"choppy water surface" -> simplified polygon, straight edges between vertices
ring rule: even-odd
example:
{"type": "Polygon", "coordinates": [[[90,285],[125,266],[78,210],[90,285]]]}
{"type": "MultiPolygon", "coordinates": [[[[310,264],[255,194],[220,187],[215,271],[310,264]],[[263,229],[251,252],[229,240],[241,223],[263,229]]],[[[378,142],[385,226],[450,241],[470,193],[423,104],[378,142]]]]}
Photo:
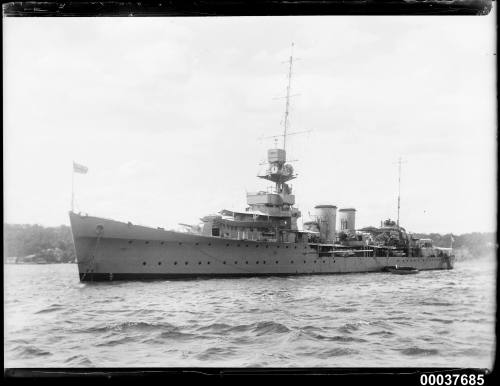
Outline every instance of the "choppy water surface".
{"type": "Polygon", "coordinates": [[[495,302],[496,266],[493,258],[474,261],[457,262],[455,270],[421,272],[416,275],[395,275],[387,273],[176,281],[91,283],[83,284],[78,281],[77,265],[5,265],[5,336],[4,347],[6,367],[35,367],[238,366],[324,366],[328,367],[387,366],[443,366],[492,367],[495,347],[495,302]]]}

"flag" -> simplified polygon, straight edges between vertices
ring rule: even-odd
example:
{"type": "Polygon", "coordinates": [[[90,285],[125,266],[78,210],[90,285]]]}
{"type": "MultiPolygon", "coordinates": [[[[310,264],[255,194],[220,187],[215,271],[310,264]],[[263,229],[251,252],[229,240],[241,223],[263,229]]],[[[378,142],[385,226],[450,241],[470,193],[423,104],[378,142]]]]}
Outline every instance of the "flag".
{"type": "Polygon", "coordinates": [[[88,168],[85,166],[78,164],[74,162],[73,163],[73,171],[77,173],[86,174],[88,172],[88,168]]]}

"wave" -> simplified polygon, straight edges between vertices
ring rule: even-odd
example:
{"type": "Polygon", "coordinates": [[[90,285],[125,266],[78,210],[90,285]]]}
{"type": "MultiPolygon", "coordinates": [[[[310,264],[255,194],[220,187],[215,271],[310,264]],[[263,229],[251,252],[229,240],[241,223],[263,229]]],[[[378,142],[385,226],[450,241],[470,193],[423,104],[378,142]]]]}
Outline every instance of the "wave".
{"type": "Polygon", "coordinates": [[[383,330],[381,331],[377,331],[369,333],[367,334],[370,335],[374,335],[389,336],[393,336],[396,334],[392,332],[387,330],[383,330]]]}
{"type": "Polygon", "coordinates": [[[222,358],[236,354],[234,348],[230,347],[211,347],[196,355],[196,358],[202,360],[212,360],[215,358],[219,359],[222,358]]]}
{"type": "Polygon", "coordinates": [[[437,300],[422,300],[424,301],[420,301],[418,304],[422,305],[439,306],[453,306],[454,304],[450,302],[443,301],[437,300]]]}
{"type": "Polygon", "coordinates": [[[60,304],[53,304],[51,305],[46,307],[36,312],[35,313],[35,314],[39,314],[48,313],[61,310],[65,308],[65,306],[60,304]]]}
{"type": "Polygon", "coordinates": [[[365,339],[351,336],[346,336],[340,335],[330,336],[322,334],[309,331],[304,331],[306,330],[300,328],[299,333],[296,337],[296,341],[305,336],[309,338],[313,338],[313,339],[322,341],[343,342],[357,342],[361,343],[366,341],[365,339]]]}
{"type": "Polygon", "coordinates": [[[106,347],[110,347],[122,344],[126,344],[132,342],[134,339],[130,337],[120,337],[122,338],[115,339],[111,339],[104,342],[98,343],[94,345],[99,347],[103,346],[106,347]]]}
{"type": "Polygon", "coordinates": [[[202,331],[223,332],[225,332],[233,327],[233,326],[230,325],[225,323],[213,323],[208,325],[200,327],[196,330],[202,331]]]}
{"type": "Polygon", "coordinates": [[[358,311],[358,309],[356,308],[342,307],[335,310],[337,312],[342,312],[349,313],[358,311]]]}
{"type": "Polygon", "coordinates": [[[131,330],[142,331],[152,331],[160,329],[167,329],[178,328],[172,324],[166,323],[159,323],[137,322],[122,322],[118,323],[108,324],[100,326],[94,326],[83,329],[78,330],[78,332],[89,333],[101,332],[116,331],[127,331],[131,330]]]}
{"type": "Polygon", "coordinates": [[[336,348],[325,350],[315,354],[311,352],[311,355],[313,355],[321,359],[327,359],[331,357],[344,356],[356,354],[358,353],[358,351],[353,349],[346,348],[340,347],[336,347],[336,348]]]}
{"type": "Polygon", "coordinates": [[[436,349],[425,349],[417,347],[409,347],[411,348],[401,349],[397,350],[399,351],[403,354],[409,356],[423,356],[436,355],[440,352],[436,349]]]}
{"type": "Polygon", "coordinates": [[[272,321],[262,321],[249,324],[234,325],[230,325],[225,323],[215,323],[205,326],[200,327],[196,330],[201,331],[206,331],[218,334],[224,334],[232,332],[252,332],[259,336],[267,334],[280,333],[285,333],[291,331],[288,327],[280,323],[272,321]]]}
{"type": "Polygon", "coordinates": [[[92,362],[88,357],[79,354],[71,357],[65,360],[66,365],[67,364],[71,364],[69,365],[74,366],[91,367],[95,365],[92,362]]]}
{"type": "Polygon", "coordinates": [[[32,345],[27,345],[29,346],[17,346],[12,349],[12,351],[16,353],[18,357],[23,358],[31,358],[36,357],[47,356],[52,355],[52,353],[48,351],[43,350],[32,345]]]}
{"type": "Polygon", "coordinates": [[[340,327],[339,328],[338,330],[344,333],[351,333],[351,332],[359,330],[360,326],[363,325],[369,324],[369,323],[359,321],[361,322],[347,323],[340,327]]]}
{"type": "Polygon", "coordinates": [[[454,322],[453,320],[445,319],[435,318],[431,318],[433,319],[429,319],[429,321],[433,321],[442,323],[446,324],[450,324],[454,322]]]}
{"type": "Polygon", "coordinates": [[[178,329],[172,329],[174,330],[164,331],[159,334],[158,338],[163,339],[175,339],[179,340],[190,339],[207,339],[210,337],[206,337],[202,335],[200,335],[189,333],[182,332],[178,329]]]}
{"type": "Polygon", "coordinates": [[[286,326],[280,323],[278,323],[271,321],[265,321],[263,322],[259,322],[255,324],[254,325],[253,330],[258,336],[266,334],[277,333],[285,333],[290,331],[290,329],[286,326]]]}

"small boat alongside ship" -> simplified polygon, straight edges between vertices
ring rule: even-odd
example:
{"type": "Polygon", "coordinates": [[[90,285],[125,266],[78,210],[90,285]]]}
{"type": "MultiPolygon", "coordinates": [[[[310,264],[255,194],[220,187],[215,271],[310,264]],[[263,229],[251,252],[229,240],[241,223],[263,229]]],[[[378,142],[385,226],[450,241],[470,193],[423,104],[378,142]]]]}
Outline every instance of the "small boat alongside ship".
{"type": "Polygon", "coordinates": [[[395,274],[403,275],[412,274],[416,274],[420,272],[417,268],[411,267],[400,267],[396,266],[385,267],[385,271],[395,274]]]}
{"type": "Polygon", "coordinates": [[[434,247],[431,240],[416,238],[399,225],[399,198],[398,203],[398,221],[386,220],[377,227],[355,229],[356,209],[348,207],[339,209],[330,203],[316,205],[310,219],[299,230],[298,223],[301,213],[295,206],[295,196],[288,182],[297,177],[294,168],[287,160],[286,149],[289,92],[293,57],[290,56],[286,106],[282,147],[269,149],[267,153],[267,169],[257,177],[273,183],[269,190],[247,193],[247,208],[238,211],[223,209],[218,213],[202,217],[199,224],[182,224],[184,231],[177,231],[143,226],[69,211],[80,281],[100,281],[205,277],[240,277],[249,276],[331,274],[362,272],[381,272],[392,266],[392,273],[402,274],[415,273],[419,270],[434,270],[453,269],[455,258],[451,249],[434,247]]]}

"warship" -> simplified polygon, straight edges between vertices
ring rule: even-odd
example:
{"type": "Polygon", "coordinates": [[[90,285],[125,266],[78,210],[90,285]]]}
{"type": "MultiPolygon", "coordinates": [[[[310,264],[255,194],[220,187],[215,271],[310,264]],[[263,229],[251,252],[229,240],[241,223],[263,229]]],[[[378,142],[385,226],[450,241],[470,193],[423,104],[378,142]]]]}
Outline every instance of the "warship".
{"type": "Polygon", "coordinates": [[[364,272],[386,272],[394,267],[403,266],[418,270],[452,269],[455,259],[451,248],[433,247],[432,240],[416,238],[399,225],[399,195],[398,197],[398,221],[384,220],[379,227],[355,228],[356,208],[339,208],[331,204],[316,205],[310,219],[299,230],[298,221],[302,214],[295,206],[295,196],[289,181],[297,177],[293,167],[287,160],[286,147],[293,54],[289,59],[289,67],[282,147],[268,149],[266,169],[257,176],[271,182],[272,186],[265,191],[247,193],[247,207],[240,211],[225,209],[216,214],[204,216],[199,224],[181,224],[184,228],[178,231],[144,226],[74,212],[73,207],[69,214],[79,273],[80,281],[101,281],[188,278],[205,277],[236,277],[272,275],[334,274],[364,272]]]}

